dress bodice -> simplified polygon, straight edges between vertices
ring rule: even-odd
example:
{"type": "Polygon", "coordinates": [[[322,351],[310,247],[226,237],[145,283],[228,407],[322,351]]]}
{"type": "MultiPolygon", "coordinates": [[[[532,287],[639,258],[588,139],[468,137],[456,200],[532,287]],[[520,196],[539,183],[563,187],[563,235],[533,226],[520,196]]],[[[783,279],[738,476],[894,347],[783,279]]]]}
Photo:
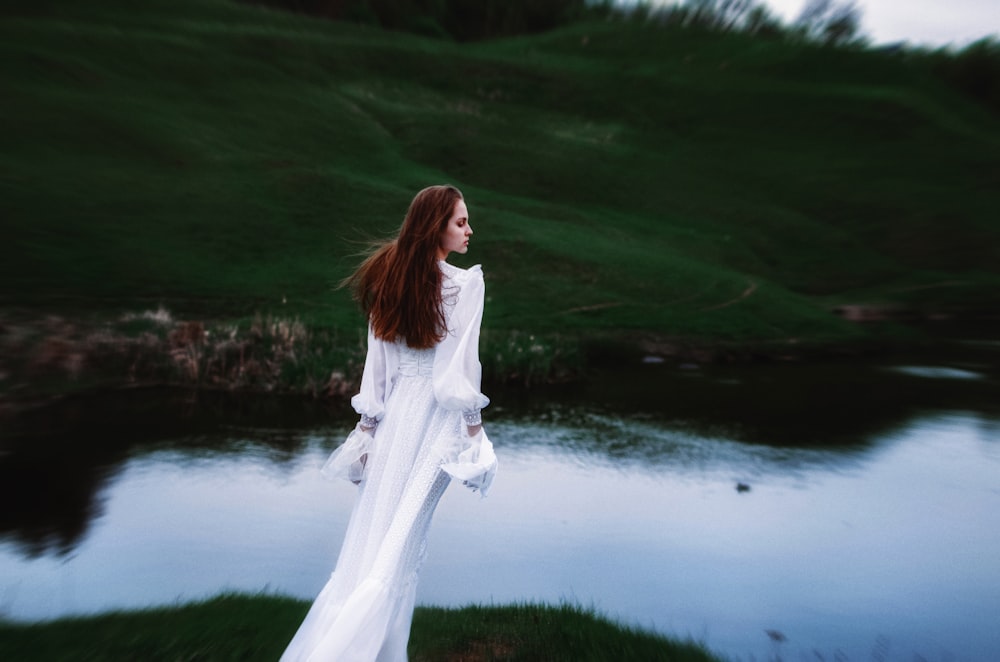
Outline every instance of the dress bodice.
{"type": "Polygon", "coordinates": [[[397,373],[406,376],[423,376],[428,377],[432,376],[435,354],[435,348],[425,349],[414,349],[402,342],[397,344],[397,348],[399,359],[397,373]]]}
{"type": "Polygon", "coordinates": [[[387,398],[398,378],[410,376],[429,377],[437,404],[449,411],[472,412],[486,407],[490,400],[481,391],[481,365],[478,355],[480,330],[485,298],[485,287],[481,268],[477,265],[464,270],[442,262],[442,309],[446,323],[442,339],[431,349],[422,350],[409,348],[402,342],[385,341],[376,336],[370,322],[368,332],[368,350],[359,393],[352,398],[352,405],[358,413],[371,419],[381,420],[385,415],[387,398]]]}

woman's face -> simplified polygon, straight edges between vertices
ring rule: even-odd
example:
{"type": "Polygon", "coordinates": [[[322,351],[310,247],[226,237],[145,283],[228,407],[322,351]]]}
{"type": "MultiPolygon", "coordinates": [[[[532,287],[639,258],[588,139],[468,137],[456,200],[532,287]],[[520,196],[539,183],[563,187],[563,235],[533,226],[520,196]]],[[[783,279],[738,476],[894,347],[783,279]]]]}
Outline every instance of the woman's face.
{"type": "Polygon", "coordinates": [[[437,256],[439,260],[444,260],[452,252],[464,254],[468,251],[469,239],[473,232],[469,222],[468,211],[463,199],[457,199],[453,211],[441,236],[437,256]]]}

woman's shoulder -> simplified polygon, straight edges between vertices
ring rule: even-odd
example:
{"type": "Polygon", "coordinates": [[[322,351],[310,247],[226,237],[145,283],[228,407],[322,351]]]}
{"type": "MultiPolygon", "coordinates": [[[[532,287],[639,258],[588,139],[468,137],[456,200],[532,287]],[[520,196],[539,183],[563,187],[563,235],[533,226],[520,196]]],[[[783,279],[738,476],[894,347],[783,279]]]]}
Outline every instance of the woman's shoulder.
{"type": "Polygon", "coordinates": [[[481,265],[477,264],[465,269],[450,264],[444,261],[439,261],[440,267],[445,277],[461,284],[475,280],[483,280],[483,273],[481,265]]]}

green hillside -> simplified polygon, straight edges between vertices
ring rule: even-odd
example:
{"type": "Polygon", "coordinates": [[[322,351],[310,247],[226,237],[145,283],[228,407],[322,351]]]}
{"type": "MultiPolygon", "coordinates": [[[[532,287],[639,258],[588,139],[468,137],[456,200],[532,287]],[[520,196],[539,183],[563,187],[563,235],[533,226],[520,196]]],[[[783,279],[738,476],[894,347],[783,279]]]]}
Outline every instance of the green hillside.
{"type": "Polygon", "coordinates": [[[569,335],[635,333],[700,342],[841,342],[868,332],[831,313],[842,303],[896,304],[923,313],[984,314],[1000,309],[1000,117],[949,87],[917,56],[607,22],[578,24],[542,35],[464,44],[291,15],[220,0],[20,2],[0,13],[0,210],[3,226],[0,307],[26,314],[109,315],[164,306],[182,319],[239,320],[258,313],[300,318],[310,327],[354,330],[363,324],[345,292],[332,289],[351,268],[364,241],[395,230],[413,193],[428,183],[453,182],[465,191],[475,232],[470,252],[459,264],[483,263],[488,281],[487,331],[569,335]]]}

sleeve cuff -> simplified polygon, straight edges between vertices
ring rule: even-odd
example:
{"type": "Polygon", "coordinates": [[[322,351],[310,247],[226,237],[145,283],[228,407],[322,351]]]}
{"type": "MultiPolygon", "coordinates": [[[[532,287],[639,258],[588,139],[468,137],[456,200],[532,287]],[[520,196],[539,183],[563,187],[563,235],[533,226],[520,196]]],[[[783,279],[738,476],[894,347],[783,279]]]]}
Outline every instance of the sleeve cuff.
{"type": "Polygon", "coordinates": [[[367,460],[366,455],[371,449],[374,442],[372,435],[355,427],[343,444],[334,451],[321,469],[322,475],[329,479],[341,478],[356,482],[363,481],[367,460]]]}
{"type": "Polygon", "coordinates": [[[441,466],[442,470],[459,481],[474,492],[479,492],[481,497],[485,498],[490,490],[497,471],[498,463],[493,447],[485,432],[481,430],[467,447],[459,453],[450,461],[444,462],[441,466]]]}

